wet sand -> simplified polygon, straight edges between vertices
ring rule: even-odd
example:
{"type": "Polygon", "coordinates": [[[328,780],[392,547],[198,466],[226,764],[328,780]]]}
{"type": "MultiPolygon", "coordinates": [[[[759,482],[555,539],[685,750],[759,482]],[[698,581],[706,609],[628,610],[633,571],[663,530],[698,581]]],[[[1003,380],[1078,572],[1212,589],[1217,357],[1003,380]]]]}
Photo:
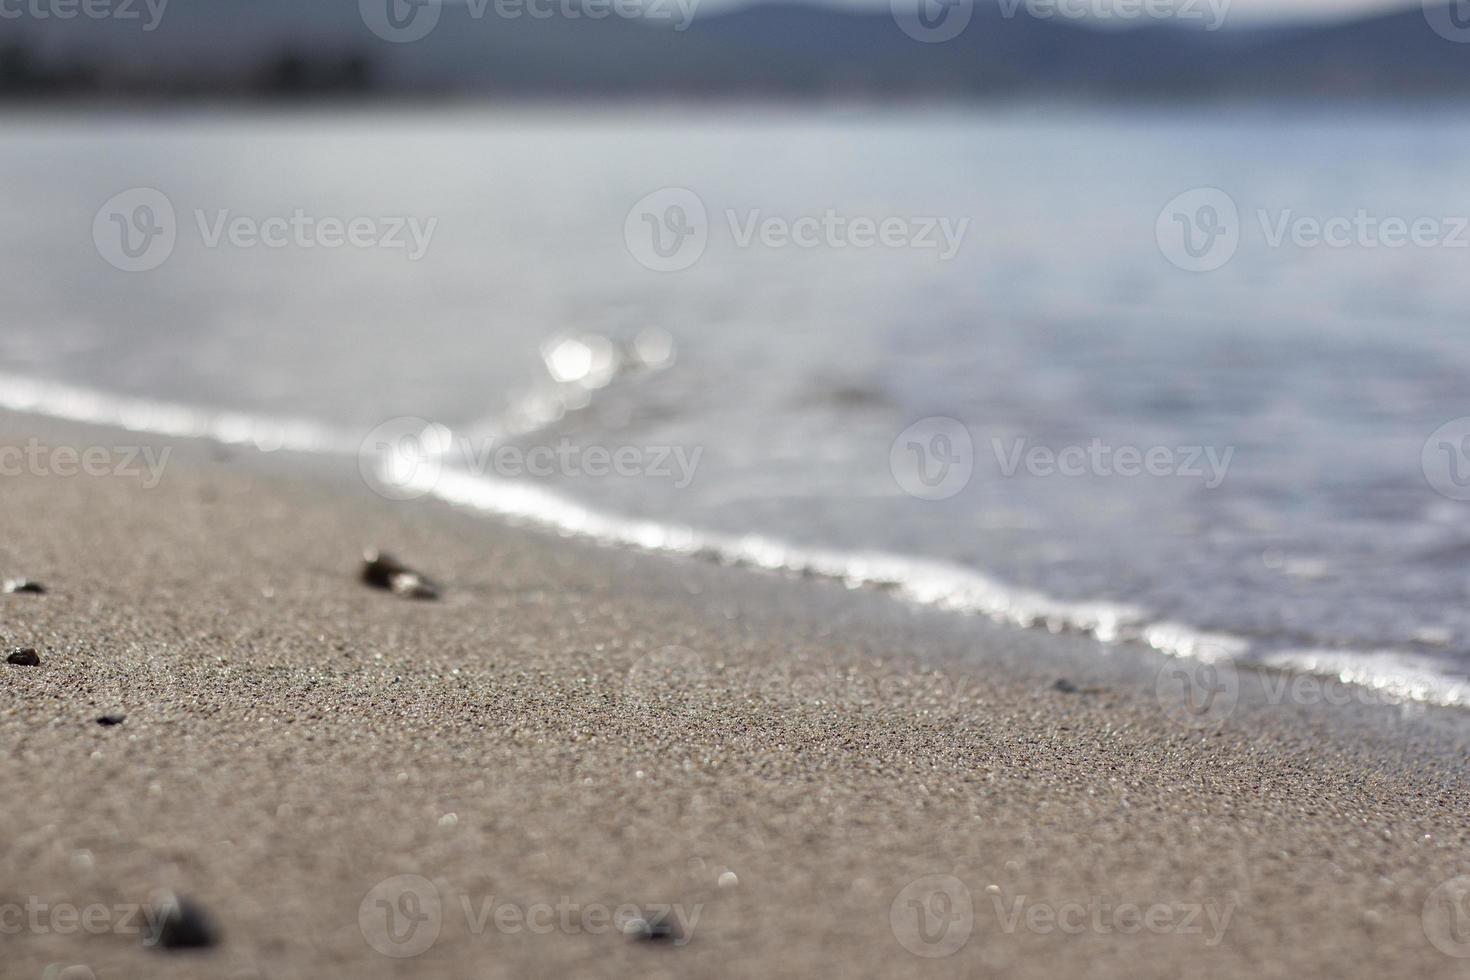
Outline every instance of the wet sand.
{"type": "MultiPolygon", "coordinates": [[[[1219,717],[1183,718],[1157,696],[1148,655],[910,609],[884,596],[702,563],[602,549],[417,502],[386,503],[351,481],[260,458],[178,446],[158,487],[124,477],[5,476],[0,576],[38,579],[47,595],[0,595],[0,642],[38,650],[40,667],[0,665],[0,922],[6,978],[714,976],[1456,977],[1470,970],[1470,929],[1460,931],[1435,886],[1470,872],[1465,723],[1445,713],[1259,704],[1244,681],[1239,707],[1219,717]],[[149,950],[140,905],[167,887],[207,908],[221,940],[206,951],[149,950]],[[444,585],[440,601],[415,601],[363,586],[357,568],[364,546],[385,548],[444,585]],[[650,920],[672,906],[673,934],[643,942],[621,934],[635,906],[650,920]]],[[[49,445],[137,445],[137,437],[80,427],[45,434],[49,445]]],[[[40,423],[7,415],[0,445],[21,443],[40,423]]]]}

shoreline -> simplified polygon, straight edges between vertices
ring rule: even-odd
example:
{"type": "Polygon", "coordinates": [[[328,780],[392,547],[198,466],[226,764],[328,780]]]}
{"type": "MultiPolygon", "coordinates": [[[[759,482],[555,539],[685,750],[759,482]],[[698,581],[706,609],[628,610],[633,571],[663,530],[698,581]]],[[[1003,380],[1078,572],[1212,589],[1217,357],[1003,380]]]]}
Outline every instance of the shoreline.
{"type": "MultiPolygon", "coordinates": [[[[1228,713],[1180,714],[1159,694],[1159,655],[905,605],[880,592],[565,539],[421,501],[392,505],[351,480],[278,458],[129,434],[130,441],[174,448],[157,488],[121,479],[7,477],[9,532],[0,543],[0,575],[44,582],[48,595],[2,595],[4,646],[37,648],[40,667],[5,666],[0,694],[7,847],[0,907],[138,905],[163,886],[194,898],[218,921],[223,942],[203,954],[145,950],[132,934],[28,929],[5,939],[17,976],[42,976],[50,964],[85,964],[97,977],[498,976],[639,971],[657,975],[1226,975],[1457,975],[1464,963],[1438,949],[1434,888],[1470,872],[1466,719],[1455,709],[1279,701],[1257,671],[1243,671],[1228,713]],[[430,883],[439,933],[416,957],[385,956],[370,940],[371,896],[403,898],[402,875],[430,883]],[[362,586],[355,574],[362,547],[382,547],[445,586],[440,602],[413,602],[362,586]],[[686,943],[630,941],[587,911],[678,905],[686,943]],[[911,902],[939,898],[962,910],[951,931],[916,930],[911,902]],[[580,912],[538,932],[526,916],[560,905],[580,912]],[[1124,905],[1156,912],[1148,928],[1117,917],[1124,905]]],[[[115,433],[9,413],[0,417],[0,446],[40,434],[54,445],[117,445],[115,433]]]]}
{"type": "MultiPolygon", "coordinates": [[[[1281,701],[1284,695],[1272,678],[1290,677],[1292,699],[1345,707],[1396,707],[1407,702],[1454,710],[1470,709],[1470,689],[1462,676],[1437,670],[1399,647],[1264,645],[1244,635],[1177,622],[1117,600],[1064,599],[997,580],[979,569],[919,556],[802,545],[754,534],[723,533],[602,512],[533,481],[486,480],[475,474],[436,467],[427,485],[374,485],[362,468],[358,437],[348,428],[297,418],[256,416],[102,393],[70,385],[0,375],[0,409],[66,433],[80,426],[128,432],[131,439],[159,443],[162,448],[145,447],[141,456],[153,479],[156,457],[173,451],[168,439],[210,447],[212,453],[252,452],[260,461],[285,459],[333,478],[355,457],[359,479],[387,499],[409,506],[431,504],[475,512],[492,520],[665,558],[694,559],[766,573],[839,583],[847,588],[882,592],[906,602],[969,618],[979,617],[1009,628],[1075,634],[1112,648],[1138,646],[1158,655],[1190,661],[1192,673],[1200,675],[1199,662],[1229,660],[1231,697],[1243,695],[1236,670],[1254,674],[1257,699],[1281,701]]],[[[1188,681],[1209,685],[1218,681],[1209,671],[1188,681]]],[[[338,488],[350,494],[363,490],[355,484],[338,488]]]]}

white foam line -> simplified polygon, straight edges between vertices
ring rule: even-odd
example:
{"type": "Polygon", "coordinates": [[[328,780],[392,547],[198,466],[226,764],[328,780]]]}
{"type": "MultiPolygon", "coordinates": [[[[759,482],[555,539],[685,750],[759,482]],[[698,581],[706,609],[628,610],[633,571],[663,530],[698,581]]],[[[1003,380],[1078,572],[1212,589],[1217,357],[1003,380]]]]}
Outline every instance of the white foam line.
{"type": "MultiPolygon", "coordinates": [[[[1033,591],[1012,588],[962,565],[876,552],[852,552],[800,547],[757,535],[730,535],[600,513],[540,487],[439,467],[426,467],[422,494],[504,519],[604,544],[675,555],[707,557],[725,564],[811,576],[842,582],[850,588],[879,587],[915,603],[985,617],[1015,626],[1089,635],[1107,644],[1135,640],[1167,655],[1208,660],[1248,658],[1253,646],[1242,637],[1201,631],[1184,624],[1154,619],[1139,607],[1111,602],[1067,602],[1033,591]]],[[[363,435],[298,418],[269,418],[110,395],[80,387],[0,374],[0,409],[175,438],[196,438],[272,451],[358,456],[363,435]]],[[[1265,656],[1262,662],[1291,672],[1328,675],[1397,699],[1470,708],[1470,690],[1464,680],[1439,672],[1420,658],[1394,652],[1286,651],[1265,656]]]]}
{"type": "Polygon", "coordinates": [[[357,453],[361,437],[300,418],[269,418],[234,412],[209,411],[176,403],[113,396],[70,385],[0,374],[0,408],[75,422],[108,426],[130,431],[180,438],[203,438],[225,444],[251,446],[265,453],[282,449],[306,453],[357,453]]]}
{"type": "MultiPolygon", "coordinates": [[[[758,535],[726,535],[651,521],[626,519],[602,513],[536,486],[446,469],[419,485],[424,494],[506,520],[610,545],[676,555],[707,557],[725,564],[803,575],[842,582],[850,588],[873,587],[886,589],[909,601],[1021,627],[1085,634],[1105,643],[1140,642],[1165,655],[1210,661],[1248,661],[1254,648],[1248,639],[1154,618],[1136,606],[1111,602],[1065,602],[1034,591],[1015,589],[961,565],[876,552],[854,552],[800,547],[758,535]]],[[[1470,691],[1464,681],[1406,654],[1334,651],[1333,675],[1350,684],[1368,687],[1387,696],[1384,700],[1412,701],[1450,707],[1470,707],[1470,691]]],[[[1292,662],[1286,654],[1266,657],[1259,662],[1297,672],[1321,673],[1324,659],[1292,662]]]]}
{"type": "Polygon", "coordinates": [[[710,533],[683,526],[624,519],[595,511],[539,487],[446,469],[419,485],[418,489],[447,502],[511,520],[602,543],[673,554],[709,557],[725,564],[807,575],[839,581],[851,588],[878,587],[892,590],[911,601],[950,610],[978,614],[1015,625],[1089,634],[1108,643],[1137,636],[1148,620],[1137,607],[1105,602],[1077,603],[1060,601],[1036,592],[1012,589],[963,566],[878,552],[849,552],[799,547],[758,535],[742,536],[710,533]]]}
{"type": "Polygon", "coordinates": [[[1447,706],[1470,707],[1470,683],[1437,670],[1423,658],[1392,650],[1370,651],[1352,651],[1308,649],[1282,651],[1267,655],[1262,662],[1290,673],[1333,678],[1369,693],[1359,701],[1370,703],[1413,701],[1447,706]]]}

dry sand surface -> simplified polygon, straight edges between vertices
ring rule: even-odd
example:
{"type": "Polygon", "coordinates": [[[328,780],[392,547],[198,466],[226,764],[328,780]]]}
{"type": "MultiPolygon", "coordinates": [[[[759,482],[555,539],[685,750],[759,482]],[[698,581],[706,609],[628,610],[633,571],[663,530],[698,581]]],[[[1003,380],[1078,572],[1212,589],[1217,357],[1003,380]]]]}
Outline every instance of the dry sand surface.
{"type": "MultiPolygon", "coordinates": [[[[702,563],[601,549],[418,502],[391,504],[339,479],[180,446],[156,489],[127,478],[4,477],[0,576],[29,575],[48,595],[0,595],[0,643],[38,650],[39,667],[0,665],[0,930],[0,976],[14,978],[753,976],[1116,977],[1445,977],[1470,975],[1470,931],[1451,915],[1455,876],[1470,873],[1462,721],[1436,713],[1250,705],[1205,726],[1176,719],[1127,664],[1146,658],[1083,641],[912,610],[884,596],[702,563]],[[220,940],[205,951],[147,949],[133,907],[170,888],[208,910],[220,940]],[[380,545],[442,582],[441,601],[409,601],[358,582],[358,554],[380,545]],[[649,918],[670,905],[683,925],[662,940],[634,941],[616,926],[636,905],[649,918]]],[[[51,442],[111,446],[138,442],[112,431],[75,429],[51,442]]],[[[32,426],[10,418],[9,441],[32,426]]]]}

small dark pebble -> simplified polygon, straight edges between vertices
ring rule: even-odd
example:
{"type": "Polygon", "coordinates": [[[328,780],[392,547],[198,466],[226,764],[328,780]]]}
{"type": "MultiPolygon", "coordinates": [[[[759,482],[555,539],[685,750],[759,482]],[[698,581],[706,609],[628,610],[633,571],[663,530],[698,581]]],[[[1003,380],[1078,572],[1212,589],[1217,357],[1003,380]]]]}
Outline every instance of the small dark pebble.
{"type": "Polygon", "coordinates": [[[122,724],[127,716],[115,714],[108,714],[100,716],[96,719],[96,723],[105,727],[110,727],[122,724]]]}
{"type": "Polygon", "coordinates": [[[440,594],[438,587],[428,579],[404,565],[391,556],[370,549],[364,555],[361,579],[366,585],[391,591],[396,595],[416,599],[438,599],[440,594]]]}
{"type": "Polygon", "coordinates": [[[673,923],[665,916],[653,920],[638,918],[628,920],[624,925],[623,930],[626,937],[632,941],[655,943],[670,942],[679,938],[679,934],[673,923]]]}
{"type": "Polygon", "coordinates": [[[191,900],[170,893],[156,901],[154,914],[150,921],[155,925],[145,937],[144,945],[167,950],[198,949],[210,947],[218,943],[218,931],[208,913],[199,905],[191,900]]]}
{"type": "Polygon", "coordinates": [[[1053,689],[1059,692],[1068,694],[1095,695],[1106,693],[1106,689],[1101,687],[1080,687],[1064,677],[1054,683],[1053,689]]]}
{"type": "Polygon", "coordinates": [[[14,651],[7,656],[6,662],[11,665],[32,667],[40,665],[40,658],[34,649],[27,648],[14,651]]]}
{"type": "Polygon", "coordinates": [[[26,579],[25,578],[6,580],[3,588],[6,593],[46,594],[47,590],[41,583],[26,579]]]}

